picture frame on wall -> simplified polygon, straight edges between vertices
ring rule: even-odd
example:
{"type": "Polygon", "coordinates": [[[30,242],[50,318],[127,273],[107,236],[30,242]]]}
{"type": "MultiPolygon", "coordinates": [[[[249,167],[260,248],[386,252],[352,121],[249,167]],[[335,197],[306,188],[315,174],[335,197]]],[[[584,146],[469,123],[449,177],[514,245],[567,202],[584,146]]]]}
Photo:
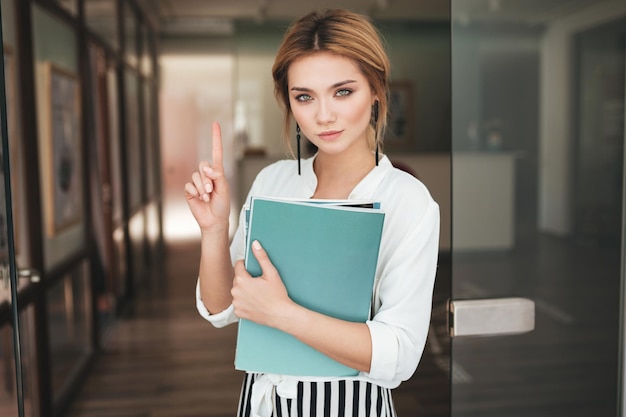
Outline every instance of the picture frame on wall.
{"type": "Polygon", "coordinates": [[[388,121],[386,135],[384,141],[385,150],[392,151],[401,151],[409,149],[414,139],[414,94],[413,83],[409,81],[392,81],[389,86],[388,117],[388,121]]]}
{"type": "Polygon", "coordinates": [[[47,61],[42,64],[44,80],[43,89],[44,99],[40,106],[44,112],[43,137],[44,142],[43,147],[47,185],[46,189],[45,204],[48,235],[51,237],[68,228],[79,223],[82,217],[81,164],[82,158],[80,120],[80,96],[78,75],[47,61]]]}

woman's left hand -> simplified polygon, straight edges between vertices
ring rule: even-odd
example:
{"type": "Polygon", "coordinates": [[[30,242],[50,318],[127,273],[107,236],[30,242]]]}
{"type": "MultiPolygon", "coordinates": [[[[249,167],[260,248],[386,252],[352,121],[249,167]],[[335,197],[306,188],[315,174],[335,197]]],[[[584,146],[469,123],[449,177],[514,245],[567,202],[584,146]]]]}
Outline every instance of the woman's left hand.
{"type": "Polygon", "coordinates": [[[288,308],[293,302],[290,298],[279,274],[266,253],[256,240],[252,245],[254,255],[262,269],[262,275],[258,277],[252,277],[247,271],[242,260],[238,261],[235,265],[235,276],[231,292],[233,299],[233,304],[236,316],[240,318],[249,320],[266,326],[275,327],[279,317],[285,315],[288,308]]]}
{"type": "Polygon", "coordinates": [[[300,306],[289,298],[287,291],[278,272],[265,251],[258,242],[253,242],[253,253],[262,268],[262,276],[252,277],[245,268],[243,261],[238,261],[235,265],[235,276],[231,292],[233,299],[234,312],[240,318],[278,329],[293,336],[299,340],[326,355],[352,368],[366,372],[370,371],[372,356],[372,345],[370,332],[366,323],[358,323],[337,319],[300,306]]]}

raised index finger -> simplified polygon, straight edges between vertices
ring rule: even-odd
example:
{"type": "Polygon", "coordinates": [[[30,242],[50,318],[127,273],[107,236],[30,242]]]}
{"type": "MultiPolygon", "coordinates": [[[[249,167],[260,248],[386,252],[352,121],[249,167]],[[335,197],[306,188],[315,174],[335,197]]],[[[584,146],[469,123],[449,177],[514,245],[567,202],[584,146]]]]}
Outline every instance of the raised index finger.
{"type": "Polygon", "coordinates": [[[214,168],[219,170],[223,170],[223,148],[222,143],[221,128],[218,122],[214,122],[212,126],[212,156],[213,162],[212,164],[214,168]]]}

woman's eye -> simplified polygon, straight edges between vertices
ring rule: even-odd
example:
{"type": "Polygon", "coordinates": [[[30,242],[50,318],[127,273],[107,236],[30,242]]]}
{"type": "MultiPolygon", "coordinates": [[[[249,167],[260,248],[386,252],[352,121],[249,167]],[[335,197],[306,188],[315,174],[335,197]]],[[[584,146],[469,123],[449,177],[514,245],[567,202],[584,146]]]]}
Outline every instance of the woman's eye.
{"type": "Polygon", "coordinates": [[[347,96],[351,94],[352,92],[352,90],[346,89],[340,89],[342,90],[338,90],[336,93],[337,96],[347,96]]]}
{"type": "Polygon", "coordinates": [[[310,95],[306,94],[301,94],[295,97],[297,101],[305,102],[311,100],[312,98],[310,95]]]}

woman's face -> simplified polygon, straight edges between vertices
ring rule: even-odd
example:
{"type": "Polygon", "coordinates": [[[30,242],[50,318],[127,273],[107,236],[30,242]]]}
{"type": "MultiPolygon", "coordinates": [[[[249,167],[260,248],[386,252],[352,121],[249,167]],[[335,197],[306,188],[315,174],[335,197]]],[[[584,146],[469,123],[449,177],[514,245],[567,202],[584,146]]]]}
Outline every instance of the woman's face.
{"type": "Polygon", "coordinates": [[[366,78],[351,59],[331,53],[321,52],[293,61],[288,70],[288,85],[291,110],[303,133],[322,153],[333,154],[341,154],[347,151],[368,149],[366,134],[371,116],[371,110],[375,97],[366,78]]]}

